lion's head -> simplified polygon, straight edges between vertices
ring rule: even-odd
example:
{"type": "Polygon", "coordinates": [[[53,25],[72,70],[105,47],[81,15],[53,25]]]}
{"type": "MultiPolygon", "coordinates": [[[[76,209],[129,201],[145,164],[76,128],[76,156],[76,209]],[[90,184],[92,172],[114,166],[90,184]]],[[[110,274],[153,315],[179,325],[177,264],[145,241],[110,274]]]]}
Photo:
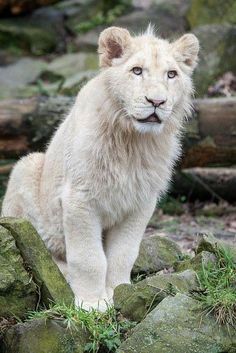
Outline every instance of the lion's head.
{"type": "Polygon", "coordinates": [[[105,76],[107,81],[108,90],[118,103],[120,108],[122,118],[125,123],[141,132],[153,132],[158,133],[162,131],[165,126],[174,128],[180,126],[183,119],[184,115],[189,114],[191,94],[193,90],[192,85],[191,76],[197,62],[197,57],[199,49],[199,44],[197,38],[192,34],[186,34],[174,42],[170,42],[156,37],[150,28],[143,34],[133,38],[126,29],[115,27],[111,27],[104,30],[101,34],[99,40],[100,67],[106,72],[105,76]]]}

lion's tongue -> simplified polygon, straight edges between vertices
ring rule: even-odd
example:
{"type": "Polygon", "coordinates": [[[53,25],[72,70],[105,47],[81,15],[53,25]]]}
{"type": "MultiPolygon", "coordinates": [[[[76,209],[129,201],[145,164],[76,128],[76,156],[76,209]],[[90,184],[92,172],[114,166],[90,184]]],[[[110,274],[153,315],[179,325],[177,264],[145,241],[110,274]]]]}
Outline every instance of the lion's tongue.
{"type": "Polygon", "coordinates": [[[148,122],[161,124],[162,122],[161,120],[156,113],[154,113],[152,114],[146,118],[144,119],[138,119],[139,122],[144,123],[148,123],[148,122]]]}
{"type": "Polygon", "coordinates": [[[145,118],[145,121],[150,122],[156,122],[161,123],[161,121],[157,115],[155,114],[150,115],[146,120],[145,118]]]}
{"type": "Polygon", "coordinates": [[[157,120],[157,116],[154,114],[150,116],[147,118],[147,121],[152,122],[156,122],[157,120]]]}

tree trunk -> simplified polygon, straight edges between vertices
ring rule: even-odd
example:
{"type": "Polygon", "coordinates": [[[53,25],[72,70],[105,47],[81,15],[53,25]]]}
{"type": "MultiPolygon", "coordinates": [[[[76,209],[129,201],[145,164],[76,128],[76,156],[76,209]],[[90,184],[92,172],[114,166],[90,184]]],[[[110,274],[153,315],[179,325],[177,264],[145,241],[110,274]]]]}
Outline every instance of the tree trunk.
{"type": "MultiPolygon", "coordinates": [[[[184,168],[218,166],[228,166],[236,164],[236,97],[224,98],[200,99],[195,101],[195,117],[187,124],[185,136],[183,142],[184,147],[180,167],[184,168]]],[[[0,159],[17,158],[29,152],[36,150],[43,150],[45,145],[49,140],[62,118],[66,115],[73,103],[74,99],[62,96],[46,98],[44,97],[20,100],[8,100],[0,102],[0,159]]]]}

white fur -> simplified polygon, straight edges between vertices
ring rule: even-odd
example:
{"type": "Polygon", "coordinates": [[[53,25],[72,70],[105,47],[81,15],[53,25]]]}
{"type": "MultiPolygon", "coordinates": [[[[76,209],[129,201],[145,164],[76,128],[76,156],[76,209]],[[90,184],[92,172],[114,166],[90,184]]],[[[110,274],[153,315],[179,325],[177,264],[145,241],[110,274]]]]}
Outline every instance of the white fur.
{"type": "Polygon", "coordinates": [[[146,226],[154,210],[158,198],[166,191],[174,163],[180,154],[180,133],[185,115],[189,114],[192,85],[190,76],[197,59],[198,43],[194,35],[185,35],[173,44],[155,37],[149,28],[148,33],[137,37],[131,37],[128,30],[112,27],[102,32],[99,41],[100,64],[102,68],[100,74],[89,82],[79,93],[74,106],[55,134],[45,154],[33,153],[18,162],[11,175],[2,210],[4,216],[24,217],[30,220],[36,228],[61,268],[67,264],[68,280],[75,294],[77,304],[86,308],[99,306],[102,311],[105,307],[105,302],[112,298],[114,288],[121,283],[129,283],[131,270],[139,251],[139,246],[146,226]],[[154,107],[146,100],[145,96],[154,99],[165,99],[166,103],[155,109],[163,123],[141,123],[136,119],[144,119],[154,111],[154,107]],[[168,70],[176,70],[179,75],[173,79],[168,79],[167,74],[168,70]],[[141,76],[135,75],[131,69],[136,66],[144,68],[141,76]]]}

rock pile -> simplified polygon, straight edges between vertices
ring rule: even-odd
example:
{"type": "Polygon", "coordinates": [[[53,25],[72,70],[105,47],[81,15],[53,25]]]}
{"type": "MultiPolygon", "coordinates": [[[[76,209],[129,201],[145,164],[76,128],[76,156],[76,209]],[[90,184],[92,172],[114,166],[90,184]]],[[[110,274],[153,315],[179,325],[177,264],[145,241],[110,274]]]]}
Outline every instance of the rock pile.
{"type": "MultiPolygon", "coordinates": [[[[132,284],[122,284],[115,289],[114,299],[115,307],[122,317],[137,322],[135,327],[119,347],[116,353],[203,353],[208,352],[212,353],[221,352],[234,353],[236,348],[236,336],[235,329],[229,326],[219,325],[212,314],[205,316],[200,302],[193,296],[194,292],[199,290],[198,271],[202,266],[210,263],[214,265],[216,258],[215,254],[217,247],[216,240],[213,236],[205,234],[201,235],[196,251],[196,256],[192,258],[186,258],[175,243],[161,236],[155,234],[144,239],[141,246],[139,255],[132,272],[132,284]]],[[[28,321],[16,323],[11,319],[16,316],[25,320],[31,311],[43,306],[47,307],[50,302],[59,303],[65,303],[69,308],[74,296],[70,289],[35,230],[27,221],[17,219],[1,218],[0,223],[0,318],[0,353],[83,353],[88,341],[88,333],[84,327],[80,326],[69,330],[60,317],[50,317],[46,320],[39,316],[28,321]]]]}

